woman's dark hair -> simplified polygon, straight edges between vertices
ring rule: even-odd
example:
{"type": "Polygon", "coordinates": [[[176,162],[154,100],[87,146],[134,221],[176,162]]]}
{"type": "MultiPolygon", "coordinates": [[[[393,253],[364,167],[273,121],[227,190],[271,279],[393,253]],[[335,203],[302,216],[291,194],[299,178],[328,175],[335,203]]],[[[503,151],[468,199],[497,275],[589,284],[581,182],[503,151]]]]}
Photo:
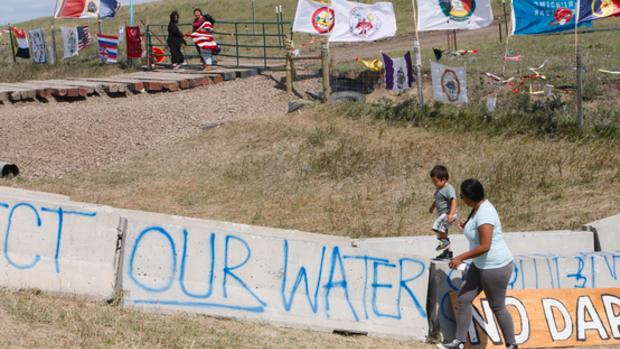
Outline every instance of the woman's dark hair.
{"type": "Polygon", "coordinates": [[[174,23],[178,23],[179,17],[179,13],[177,11],[173,11],[170,15],[170,22],[174,23]]]}
{"type": "Polygon", "coordinates": [[[484,200],[485,196],[484,188],[482,184],[476,179],[470,178],[463,181],[460,188],[461,190],[461,194],[466,198],[472,201],[477,202],[484,200]]]}
{"type": "Polygon", "coordinates": [[[194,14],[197,10],[202,16],[203,13],[201,9],[200,8],[195,8],[193,11],[194,14]]]}

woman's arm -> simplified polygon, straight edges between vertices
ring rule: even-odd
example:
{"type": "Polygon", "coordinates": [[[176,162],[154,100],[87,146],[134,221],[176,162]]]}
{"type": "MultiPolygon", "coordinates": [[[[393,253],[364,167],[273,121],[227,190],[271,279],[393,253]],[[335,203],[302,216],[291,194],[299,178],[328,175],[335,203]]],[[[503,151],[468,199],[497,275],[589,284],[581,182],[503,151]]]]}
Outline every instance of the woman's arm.
{"type": "Polygon", "coordinates": [[[478,227],[478,233],[480,245],[471,250],[463,253],[454,258],[449,262],[449,266],[454,269],[455,269],[465,260],[477,257],[486,253],[490,250],[493,232],[493,225],[489,224],[483,224],[478,227]]]}

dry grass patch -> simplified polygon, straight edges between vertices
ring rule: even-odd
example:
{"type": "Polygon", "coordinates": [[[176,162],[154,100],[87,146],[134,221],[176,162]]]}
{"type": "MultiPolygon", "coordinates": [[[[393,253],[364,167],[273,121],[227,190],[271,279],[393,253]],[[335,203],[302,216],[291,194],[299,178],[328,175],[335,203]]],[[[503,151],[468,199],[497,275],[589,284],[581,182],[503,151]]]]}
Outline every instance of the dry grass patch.
{"type": "Polygon", "coordinates": [[[431,348],[431,345],[411,341],[403,342],[383,338],[361,337],[344,337],[326,333],[281,328],[256,322],[214,318],[184,314],[168,316],[142,312],[137,310],[124,309],[75,297],[57,296],[31,291],[19,292],[0,290],[0,320],[3,325],[0,329],[0,334],[3,339],[0,347],[13,348],[213,348],[372,348],[382,347],[417,348],[431,348]]]}
{"type": "MultiPolygon", "coordinates": [[[[615,204],[620,198],[620,154],[617,144],[593,142],[578,143],[560,139],[552,140],[526,136],[508,137],[491,137],[476,133],[450,132],[393,126],[381,121],[352,120],[328,114],[324,107],[298,114],[267,119],[229,123],[167,148],[127,160],[105,171],[78,174],[60,179],[47,181],[19,181],[16,185],[34,189],[69,194],[73,199],[135,209],[170,213],[188,216],[357,237],[429,234],[433,216],[427,212],[433,190],[428,173],[435,163],[448,165],[455,187],[467,177],[477,177],[486,185],[489,198],[498,207],[506,231],[517,231],[579,228],[583,224],[618,212],[615,204]]],[[[461,204],[459,209],[463,217],[468,210],[461,204]]]]}

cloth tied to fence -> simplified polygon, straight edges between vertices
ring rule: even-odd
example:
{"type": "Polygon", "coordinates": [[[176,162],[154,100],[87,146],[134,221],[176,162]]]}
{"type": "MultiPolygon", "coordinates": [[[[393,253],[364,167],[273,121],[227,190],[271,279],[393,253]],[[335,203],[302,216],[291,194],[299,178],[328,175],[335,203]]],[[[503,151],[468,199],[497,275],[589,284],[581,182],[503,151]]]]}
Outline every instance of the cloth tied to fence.
{"type": "Polygon", "coordinates": [[[212,34],[213,29],[213,25],[210,21],[205,21],[197,30],[190,35],[194,43],[203,50],[208,50],[215,51],[217,48],[217,44],[212,34]]]}

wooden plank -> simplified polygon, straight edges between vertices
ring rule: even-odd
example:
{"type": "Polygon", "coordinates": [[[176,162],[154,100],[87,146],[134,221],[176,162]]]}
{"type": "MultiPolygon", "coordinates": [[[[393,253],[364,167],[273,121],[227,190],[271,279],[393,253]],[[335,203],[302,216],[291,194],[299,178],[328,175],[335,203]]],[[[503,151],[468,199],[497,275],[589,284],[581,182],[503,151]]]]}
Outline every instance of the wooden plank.
{"type": "Polygon", "coordinates": [[[89,88],[93,90],[93,92],[102,95],[105,91],[104,87],[102,83],[94,82],[83,82],[68,80],[48,80],[49,82],[60,85],[64,85],[72,87],[78,87],[89,88]]]}
{"type": "Polygon", "coordinates": [[[219,74],[207,74],[211,80],[211,83],[216,84],[221,83],[225,81],[223,76],[219,74]]]}
{"type": "Polygon", "coordinates": [[[189,88],[189,82],[185,81],[181,87],[178,79],[172,78],[165,78],[150,76],[146,73],[135,73],[126,75],[127,77],[136,79],[147,82],[153,82],[159,84],[161,84],[163,89],[170,91],[178,91],[179,87],[184,88],[189,88]]]}
{"type": "MultiPolygon", "coordinates": [[[[611,345],[620,345],[620,288],[564,288],[562,289],[542,289],[508,290],[507,294],[506,305],[513,319],[518,345],[522,348],[611,345]]],[[[478,335],[479,343],[475,345],[468,343],[468,348],[505,348],[500,335],[501,331],[494,318],[483,292],[473,301],[474,311],[480,313],[482,320],[486,323],[484,332],[475,320],[475,327],[478,335]]],[[[455,314],[458,310],[457,293],[453,291],[450,295],[455,314]]]]}
{"type": "Polygon", "coordinates": [[[158,81],[175,82],[182,89],[187,89],[191,86],[188,80],[189,79],[184,77],[182,78],[167,76],[163,74],[145,73],[133,73],[128,76],[144,80],[158,81]]]}
{"type": "Polygon", "coordinates": [[[79,97],[85,97],[89,95],[94,93],[94,89],[85,87],[81,87],[73,86],[63,85],[42,80],[28,80],[23,83],[42,86],[47,89],[54,91],[53,94],[56,97],[68,97],[72,98],[79,97]]]}
{"type": "Polygon", "coordinates": [[[224,81],[226,81],[235,80],[237,75],[235,71],[227,69],[217,68],[215,69],[214,69],[206,71],[210,74],[217,74],[221,75],[224,81]]]}
{"type": "Polygon", "coordinates": [[[123,85],[127,86],[128,89],[133,92],[141,92],[145,87],[143,82],[139,80],[126,78],[117,77],[105,78],[101,77],[99,78],[74,78],[75,80],[84,81],[88,81],[108,83],[123,85]]]}
{"type": "Polygon", "coordinates": [[[103,92],[110,94],[113,93],[126,93],[128,89],[127,84],[116,83],[96,81],[92,81],[73,78],[69,78],[66,83],[81,86],[92,86],[100,89],[102,91],[97,93],[101,94],[103,92]]]}
{"type": "Polygon", "coordinates": [[[176,79],[176,81],[189,81],[189,88],[192,88],[204,85],[204,80],[209,78],[205,73],[199,74],[178,74],[174,72],[149,72],[148,74],[154,78],[159,78],[167,80],[170,79],[176,79]]]}
{"type": "Polygon", "coordinates": [[[37,96],[42,98],[49,99],[51,96],[51,91],[41,86],[22,83],[0,83],[0,87],[1,86],[7,89],[11,90],[9,96],[10,100],[14,102],[18,101],[29,100],[35,99],[37,96]]]}

